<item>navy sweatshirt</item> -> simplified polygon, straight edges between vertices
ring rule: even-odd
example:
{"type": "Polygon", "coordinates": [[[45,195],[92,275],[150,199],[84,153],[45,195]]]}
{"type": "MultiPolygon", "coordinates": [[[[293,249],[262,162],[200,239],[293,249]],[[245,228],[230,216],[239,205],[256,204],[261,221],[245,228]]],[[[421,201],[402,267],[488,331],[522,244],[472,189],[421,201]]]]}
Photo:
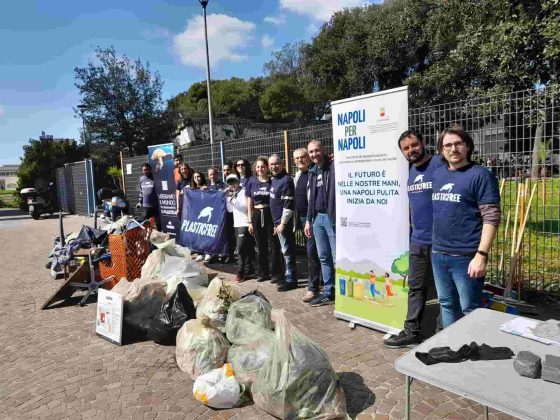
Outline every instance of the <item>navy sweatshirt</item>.
{"type": "Polygon", "coordinates": [[[277,175],[272,177],[270,192],[270,205],[273,221],[275,225],[282,223],[288,223],[292,217],[295,206],[295,202],[294,198],[295,190],[293,178],[283,170],[277,175]]]}

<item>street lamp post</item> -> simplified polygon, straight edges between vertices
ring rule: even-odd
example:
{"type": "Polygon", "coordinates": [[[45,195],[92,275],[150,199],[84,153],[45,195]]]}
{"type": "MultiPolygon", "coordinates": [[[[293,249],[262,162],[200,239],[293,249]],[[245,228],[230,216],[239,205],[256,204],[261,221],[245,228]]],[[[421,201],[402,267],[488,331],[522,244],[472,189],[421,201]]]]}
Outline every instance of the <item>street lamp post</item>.
{"type": "Polygon", "coordinates": [[[206,56],[206,65],[207,87],[208,112],[209,116],[209,131],[210,135],[211,157],[211,161],[213,167],[214,165],[214,145],[213,132],[212,109],[211,104],[210,69],[209,55],[208,40],[207,30],[206,9],[209,0],[199,0],[200,3],[203,9],[204,25],[205,36],[206,56]]]}
{"type": "Polygon", "coordinates": [[[85,121],[84,112],[87,108],[87,106],[83,104],[79,104],[77,107],[80,111],[82,120],[83,136],[84,144],[87,144],[87,139],[85,125],[85,121]]]}

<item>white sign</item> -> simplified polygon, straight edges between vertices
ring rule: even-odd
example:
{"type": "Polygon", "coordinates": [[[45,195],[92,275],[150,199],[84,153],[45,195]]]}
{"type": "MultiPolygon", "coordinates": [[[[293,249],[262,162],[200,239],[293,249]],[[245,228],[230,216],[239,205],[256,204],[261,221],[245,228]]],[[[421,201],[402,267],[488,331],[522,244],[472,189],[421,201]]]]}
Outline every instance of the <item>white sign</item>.
{"type": "Polygon", "coordinates": [[[109,340],[110,341],[120,345],[122,342],[123,306],[123,298],[120,294],[103,289],[99,289],[98,292],[97,313],[96,320],[96,333],[109,340]]]}
{"type": "Polygon", "coordinates": [[[126,173],[127,175],[131,175],[132,173],[132,164],[126,164],[126,173]]]}
{"type": "Polygon", "coordinates": [[[408,128],[408,109],[407,88],[404,87],[332,102],[333,137],[336,174],[336,289],[335,314],[340,317],[388,332],[395,332],[401,329],[406,316],[408,288],[406,281],[408,269],[409,218],[407,190],[408,165],[397,144],[398,136],[408,128]]]}

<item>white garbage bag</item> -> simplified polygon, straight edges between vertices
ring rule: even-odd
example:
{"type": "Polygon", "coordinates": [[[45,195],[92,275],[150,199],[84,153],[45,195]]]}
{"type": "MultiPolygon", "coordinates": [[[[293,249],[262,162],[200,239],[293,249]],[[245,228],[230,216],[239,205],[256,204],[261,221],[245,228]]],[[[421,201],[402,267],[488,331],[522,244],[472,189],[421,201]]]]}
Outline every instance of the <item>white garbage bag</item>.
{"type": "Polygon", "coordinates": [[[236,380],[234,372],[230,364],[226,363],[220,368],[215,369],[205,374],[199,376],[195,381],[193,387],[193,393],[194,397],[205,405],[210,407],[219,409],[232,408],[240,404],[244,401],[244,387],[236,380]]]}

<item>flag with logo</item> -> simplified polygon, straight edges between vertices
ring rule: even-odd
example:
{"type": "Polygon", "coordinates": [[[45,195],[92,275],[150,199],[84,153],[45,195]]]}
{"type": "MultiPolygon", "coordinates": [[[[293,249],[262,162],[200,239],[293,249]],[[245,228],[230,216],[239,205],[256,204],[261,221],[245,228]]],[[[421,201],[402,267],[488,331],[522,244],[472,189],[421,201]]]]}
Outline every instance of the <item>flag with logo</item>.
{"type": "Polygon", "coordinates": [[[212,255],[219,255],[223,256],[228,254],[228,245],[225,228],[225,220],[227,212],[225,197],[225,193],[215,190],[196,190],[186,189],[183,200],[183,211],[180,232],[180,238],[179,243],[194,251],[201,252],[212,255]]]}

